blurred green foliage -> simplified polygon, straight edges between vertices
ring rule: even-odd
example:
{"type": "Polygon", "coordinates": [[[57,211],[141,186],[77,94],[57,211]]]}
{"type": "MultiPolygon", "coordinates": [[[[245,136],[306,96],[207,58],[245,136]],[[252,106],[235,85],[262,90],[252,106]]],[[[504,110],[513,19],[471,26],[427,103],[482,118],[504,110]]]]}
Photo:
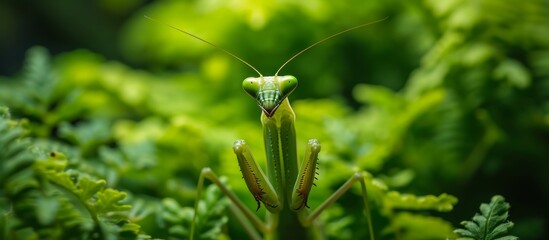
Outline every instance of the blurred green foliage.
{"type": "MultiPolygon", "coordinates": [[[[230,146],[237,139],[246,139],[259,159],[263,150],[258,106],[241,90],[240,81],[255,74],[253,70],[212,47],[143,17],[143,14],[191,32],[238,55],[267,75],[272,75],[285,60],[317,40],[349,27],[388,16],[384,22],[341,35],[308,51],[291,62],[281,73],[297,76],[300,85],[290,98],[297,116],[298,149],[303,149],[307,139],[318,138],[322,144],[318,185],[312,192],[308,204],[314,209],[358,169],[370,172],[367,182],[376,235],[380,239],[434,239],[455,238],[453,229],[475,212],[479,204],[495,194],[503,194],[511,205],[512,234],[528,240],[548,238],[549,194],[549,79],[549,2],[540,0],[420,1],[287,1],[261,2],[242,0],[220,1],[97,1],[93,4],[65,0],[48,4],[36,0],[28,6],[10,2],[0,4],[0,48],[7,53],[0,61],[9,70],[15,59],[26,59],[18,75],[0,77],[0,213],[0,239],[62,238],[66,237],[111,239],[142,238],[184,239],[188,233],[198,176],[202,167],[212,167],[249,207],[256,204],[243,182],[230,146]],[[21,42],[16,37],[42,34],[13,10],[24,10],[51,35],[21,42]],[[45,46],[29,48],[26,56],[13,50],[25,43],[45,46]]],[[[321,216],[325,233],[330,239],[366,239],[367,233],[358,189],[354,189],[321,216]]],[[[225,211],[228,201],[212,186],[198,208],[200,236],[206,239],[245,238],[243,229],[225,211]]]]}

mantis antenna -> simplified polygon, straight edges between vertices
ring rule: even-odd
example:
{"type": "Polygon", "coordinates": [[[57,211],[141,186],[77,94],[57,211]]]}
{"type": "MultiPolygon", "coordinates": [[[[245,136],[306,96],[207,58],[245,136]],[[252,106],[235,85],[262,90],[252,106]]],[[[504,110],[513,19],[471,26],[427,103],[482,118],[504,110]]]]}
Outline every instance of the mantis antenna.
{"type": "Polygon", "coordinates": [[[324,38],[316,42],[302,50],[301,51],[294,55],[281,65],[281,66],[277,71],[274,76],[276,77],[283,67],[284,67],[291,61],[306,51],[323,42],[337,36],[350,31],[360,28],[377,23],[385,20],[389,17],[385,17],[385,18],[371,22],[366,23],[353,27],[347,29],[334,34],[324,38]]]}
{"type": "MultiPolygon", "coordinates": [[[[294,55],[281,65],[281,66],[277,71],[274,76],[278,76],[278,74],[282,69],[284,67],[290,62],[303,53],[317,45],[325,41],[342,34],[350,31],[370,25],[386,20],[389,17],[385,17],[385,18],[371,22],[366,23],[353,27],[347,29],[334,34],[324,38],[312,44],[294,55]]],[[[166,23],[157,20],[145,15],[144,17],[152,21],[159,23],[176,30],[212,46],[217,49],[218,49],[240,61],[248,66],[258,73],[260,77],[264,76],[254,67],[250,64],[234,54],[200,37],[176,27],[166,23]]]]}
{"type": "Polygon", "coordinates": [[[250,64],[234,54],[200,37],[176,27],[163,22],[157,20],[145,15],[144,17],[150,20],[164,25],[183,33],[203,42],[212,46],[217,49],[218,49],[231,56],[245,64],[251,68],[256,72],[258,73],[260,77],[264,76],[254,67],[250,64]]]}

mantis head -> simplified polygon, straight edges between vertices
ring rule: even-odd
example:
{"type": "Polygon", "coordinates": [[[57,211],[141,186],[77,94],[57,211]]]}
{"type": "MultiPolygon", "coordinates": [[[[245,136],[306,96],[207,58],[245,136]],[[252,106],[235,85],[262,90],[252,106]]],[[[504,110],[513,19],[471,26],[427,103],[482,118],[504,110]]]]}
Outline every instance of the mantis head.
{"type": "Polygon", "coordinates": [[[285,76],[251,77],[245,79],[242,84],[244,91],[254,98],[267,117],[273,116],[279,106],[297,86],[297,80],[294,76],[289,75],[285,76]]]}

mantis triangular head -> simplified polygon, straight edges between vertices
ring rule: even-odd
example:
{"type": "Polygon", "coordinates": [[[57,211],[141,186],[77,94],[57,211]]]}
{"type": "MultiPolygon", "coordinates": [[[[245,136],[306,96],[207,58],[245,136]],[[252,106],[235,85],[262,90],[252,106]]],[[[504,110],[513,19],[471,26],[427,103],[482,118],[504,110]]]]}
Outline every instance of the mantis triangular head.
{"type": "Polygon", "coordinates": [[[244,91],[254,98],[267,117],[271,117],[275,112],[285,98],[294,90],[295,90],[298,84],[297,80],[294,76],[288,75],[287,76],[257,77],[250,77],[245,79],[242,84],[244,91]]]}

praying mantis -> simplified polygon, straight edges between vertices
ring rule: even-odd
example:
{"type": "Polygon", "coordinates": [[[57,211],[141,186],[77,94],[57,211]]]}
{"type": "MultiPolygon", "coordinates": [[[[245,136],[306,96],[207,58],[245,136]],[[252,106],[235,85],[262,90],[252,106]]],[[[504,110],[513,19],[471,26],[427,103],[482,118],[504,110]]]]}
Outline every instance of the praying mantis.
{"type": "MultiPolygon", "coordinates": [[[[204,180],[208,179],[220,188],[233,204],[230,208],[241,221],[251,239],[310,239],[316,234],[308,228],[315,224],[315,219],[327,208],[338,199],[356,183],[360,183],[361,191],[367,219],[370,239],[374,239],[366,188],[365,175],[361,172],[355,172],[346,182],[318,207],[310,212],[307,203],[309,194],[316,178],[318,159],[321,146],[318,140],[314,139],[309,140],[301,164],[299,164],[297,154],[295,122],[295,114],[287,97],[297,88],[298,80],[292,75],[278,76],[279,72],[290,62],[304,52],[323,42],[341,34],[385,20],[385,18],[360,25],[339,32],[318,41],[302,50],[284,62],[273,76],[264,76],[252,65],[230,52],[193,34],[170,25],[160,22],[165,25],[216,48],[245,64],[258,73],[259,77],[250,77],[245,79],[242,84],[244,91],[254,99],[262,111],[260,119],[262,124],[267,165],[267,174],[262,170],[252,154],[245,140],[236,140],[233,147],[244,180],[250,192],[257,202],[257,210],[263,204],[268,211],[266,223],[262,221],[248,208],[241,201],[219,178],[211,168],[202,169],[198,182],[195,209],[190,231],[190,240],[195,238],[198,203],[204,187],[204,180]],[[258,230],[263,236],[259,235],[258,230]]],[[[149,20],[158,21],[145,15],[149,20]]]]}

